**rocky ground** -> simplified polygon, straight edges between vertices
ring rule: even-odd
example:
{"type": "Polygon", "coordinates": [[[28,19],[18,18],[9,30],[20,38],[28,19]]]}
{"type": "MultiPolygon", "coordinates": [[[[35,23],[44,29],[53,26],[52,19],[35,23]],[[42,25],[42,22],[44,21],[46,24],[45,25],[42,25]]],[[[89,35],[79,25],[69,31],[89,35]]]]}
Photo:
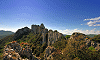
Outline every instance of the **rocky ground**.
{"type": "Polygon", "coordinates": [[[32,51],[28,44],[29,43],[25,43],[23,42],[20,44],[15,41],[13,41],[11,42],[4,47],[3,58],[3,60],[41,60],[39,58],[35,57],[32,53],[32,51]]]}

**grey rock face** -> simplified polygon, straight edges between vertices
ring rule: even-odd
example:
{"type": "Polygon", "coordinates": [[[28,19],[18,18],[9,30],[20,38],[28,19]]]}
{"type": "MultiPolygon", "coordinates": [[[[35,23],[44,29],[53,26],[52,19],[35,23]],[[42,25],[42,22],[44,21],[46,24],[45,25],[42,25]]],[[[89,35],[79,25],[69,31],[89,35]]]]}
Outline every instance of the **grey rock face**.
{"type": "Polygon", "coordinates": [[[91,46],[93,46],[95,48],[97,45],[97,43],[92,41],[91,42],[91,46]]]}
{"type": "Polygon", "coordinates": [[[48,33],[48,29],[46,29],[43,23],[39,26],[40,25],[32,25],[31,28],[31,32],[33,32],[35,34],[42,34],[43,41],[42,39],[41,44],[45,43],[43,42],[47,42],[46,39],[47,41],[46,34],[48,33]]]}
{"type": "Polygon", "coordinates": [[[45,33],[49,31],[46,29],[45,28],[44,24],[39,25],[41,26],[37,25],[31,25],[31,31],[35,33],[36,34],[42,33],[41,34],[45,32],[45,33]]]}
{"type": "Polygon", "coordinates": [[[96,45],[95,49],[98,50],[100,49],[100,43],[97,43],[97,47],[96,45]]]}
{"type": "Polygon", "coordinates": [[[58,32],[49,31],[48,34],[48,46],[52,45],[54,43],[60,38],[64,35],[58,32]]]}

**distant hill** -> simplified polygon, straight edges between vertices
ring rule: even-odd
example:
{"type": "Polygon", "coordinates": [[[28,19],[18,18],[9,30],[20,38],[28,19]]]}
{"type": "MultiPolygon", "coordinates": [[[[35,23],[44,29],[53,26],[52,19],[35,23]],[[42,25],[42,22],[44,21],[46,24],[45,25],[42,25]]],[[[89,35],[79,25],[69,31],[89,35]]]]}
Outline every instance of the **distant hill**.
{"type": "Polygon", "coordinates": [[[88,34],[90,35],[86,35],[91,38],[92,37],[96,36],[96,34],[88,34]]]}
{"type": "Polygon", "coordinates": [[[0,39],[1,39],[9,35],[11,35],[15,33],[11,31],[8,31],[0,30],[0,39]]]}

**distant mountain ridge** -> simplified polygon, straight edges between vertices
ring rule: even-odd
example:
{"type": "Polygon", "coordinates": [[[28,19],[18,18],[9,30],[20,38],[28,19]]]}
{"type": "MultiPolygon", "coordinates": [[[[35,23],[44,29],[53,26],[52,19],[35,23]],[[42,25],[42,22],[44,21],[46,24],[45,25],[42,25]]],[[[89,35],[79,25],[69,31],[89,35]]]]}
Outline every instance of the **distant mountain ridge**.
{"type": "Polygon", "coordinates": [[[87,36],[91,38],[92,37],[96,36],[96,34],[88,34],[87,36]]]}
{"type": "MultiPolygon", "coordinates": [[[[98,34],[87,34],[87,36],[91,38],[97,35],[98,34]]],[[[63,34],[65,36],[68,34],[63,34]]],[[[70,34],[70,36],[71,36],[71,35],[70,34]]]]}
{"type": "Polygon", "coordinates": [[[11,31],[8,31],[0,30],[0,39],[1,39],[9,35],[11,35],[15,33],[11,31]]]}

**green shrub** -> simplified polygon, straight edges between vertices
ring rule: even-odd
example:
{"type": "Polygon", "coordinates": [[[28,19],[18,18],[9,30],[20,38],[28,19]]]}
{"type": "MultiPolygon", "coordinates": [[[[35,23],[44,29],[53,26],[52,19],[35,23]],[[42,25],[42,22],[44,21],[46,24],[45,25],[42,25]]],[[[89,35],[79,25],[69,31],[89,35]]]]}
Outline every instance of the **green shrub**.
{"type": "Polygon", "coordinates": [[[94,46],[92,46],[87,49],[91,50],[95,50],[96,49],[92,47],[94,46]]]}

